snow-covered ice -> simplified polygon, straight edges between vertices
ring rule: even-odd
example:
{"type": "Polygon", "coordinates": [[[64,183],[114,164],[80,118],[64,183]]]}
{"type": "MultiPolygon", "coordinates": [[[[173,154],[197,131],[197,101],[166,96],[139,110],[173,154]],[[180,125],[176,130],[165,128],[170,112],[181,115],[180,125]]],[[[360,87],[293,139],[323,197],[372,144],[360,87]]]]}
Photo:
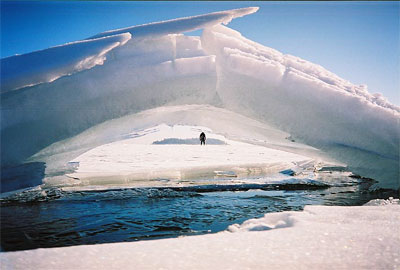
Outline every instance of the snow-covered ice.
{"type": "Polygon", "coordinates": [[[193,178],[201,178],[214,177],[218,171],[233,171],[235,176],[245,176],[277,173],[282,170],[294,167],[297,162],[306,162],[312,160],[307,157],[252,144],[234,141],[213,133],[210,129],[203,127],[175,125],[170,127],[164,124],[131,134],[132,138],[105,144],[90,150],[69,162],[79,164],[77,171],[68,176],[84,181],[97,182],[105,181],[109,182],[123,180],[127,182],[160,179],[181,180],[193,178]],[[207,141],[221,142],[219,144],[200,146],[198,136],[202,130],[207,133],[207,141]],[[182,144],[153,144],[167,139],[184,140],[195,143],[194,145],[182,144]]]}
{"type": "Polygon", "coordinates": [[[136,242],[55,248],[2,253],[0,255],[3,269],[29,269],[33,266],[37,269],[110,269],[130,268],[145,269],[400,269],[400,206],[398,200],[373,201],[367,206],[346,207],[320,206],[306,206],[302,212],[283,212],[266,214],[263,218],[246,221],[241,225],[231,225],[226,232],[206,235],[136,242]]]}

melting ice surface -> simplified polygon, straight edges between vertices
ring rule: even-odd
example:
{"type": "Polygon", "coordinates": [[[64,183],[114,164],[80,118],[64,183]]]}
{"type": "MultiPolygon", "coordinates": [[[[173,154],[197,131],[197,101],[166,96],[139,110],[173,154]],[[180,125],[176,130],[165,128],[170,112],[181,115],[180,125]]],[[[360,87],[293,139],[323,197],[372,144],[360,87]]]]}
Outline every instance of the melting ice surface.
{"type": "MultiPolygon", "coordinates": [[[[391,104],[379,94],[370,94],[365,86],[352,84],[319,66],[296,57],[284,54],[247,39],[240,33],[223,25],[235,18],[256,12],[258,8],[245,8],[108,31],[87,39],[27,54],[1,59],[1,111],[2,217],[2,245],[9,250],[131,240],[224,230],[229,225],[270,212],[302,209],[307,204],[346,205],[361,205],[374,196],[367,192],[373,182],[355,177],[354,173],[378,181],[375,187],[399,189],[399,130],[400,108],[391,104]],[[206,131],[209,143],[205,146],[195,145],[200,131],[206,131]],[[203,28],[201,37],[187,36],[182,33],[203,28]],[[33,186],[37,186],[20,192],[6,192],[33,186]]],[[[250,222],[230,227],[231,231],[246,229],[250,222]]]]}

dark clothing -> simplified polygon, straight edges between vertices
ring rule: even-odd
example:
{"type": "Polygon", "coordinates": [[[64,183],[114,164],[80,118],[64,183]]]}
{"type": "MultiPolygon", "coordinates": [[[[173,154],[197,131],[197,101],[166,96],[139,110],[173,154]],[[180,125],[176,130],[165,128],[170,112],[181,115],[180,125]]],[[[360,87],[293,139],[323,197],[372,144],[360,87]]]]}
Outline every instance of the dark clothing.
{"type": "Polygon", "coordinates": [[[205,146],[206,136],[204,132],[203,131],[200,135],[200,141],[202,146],[204,144],[205,146]]]}

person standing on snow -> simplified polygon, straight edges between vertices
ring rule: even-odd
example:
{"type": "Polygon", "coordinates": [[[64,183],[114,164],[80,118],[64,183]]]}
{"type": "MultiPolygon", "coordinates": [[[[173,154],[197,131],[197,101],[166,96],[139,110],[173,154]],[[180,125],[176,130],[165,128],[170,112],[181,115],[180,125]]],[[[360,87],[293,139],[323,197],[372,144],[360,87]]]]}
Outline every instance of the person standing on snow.
{"type": "Polygon", "coordinates": [[[201,145],[203,145],[204,144],[205,146],[206,136],[204,132],[201,132],[199,139],[200,138],[201,145]]]}

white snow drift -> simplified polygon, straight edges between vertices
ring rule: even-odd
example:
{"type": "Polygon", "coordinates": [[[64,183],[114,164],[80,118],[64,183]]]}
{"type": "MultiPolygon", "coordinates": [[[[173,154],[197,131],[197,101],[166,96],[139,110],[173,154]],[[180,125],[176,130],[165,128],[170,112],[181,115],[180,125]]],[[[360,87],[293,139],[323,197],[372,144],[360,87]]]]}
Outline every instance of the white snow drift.
{"type": "MultiPolygon", "coordinates": [[[[207,104],[221,107],[261,121],[290,134],[292,138],[322,150],[331,157],[348,165],[350,170],[358,174],[378,180],[380,188],[399,188],[399,174],[400,108],[390,103],[378,94],[370,94],[364,85],[354,85],[319,66],[293,56],[287,55],[244,38],[240,33],[221,25],[228,23],[231,19],[256,12],[258,8],[244,8],[114,30],[99,34],[87,40],[24,55],[10,57],[1,60],[2,89],[1,138],[2,149],[1,158],[2,166],[11,166],[22,163],[53,143],[72,138],[86,130],[108,120],[166,105],[207,104]],[[179,33],[204,28],[201,38],[185,36],[179,33]],[[74,51],[77,47],[82,48],[78,54],[74,51]],[[30,63],[23,68],[24,63],[30,63]]],[[[117,134],[110,134],[114,139],[117,134]]]]}

